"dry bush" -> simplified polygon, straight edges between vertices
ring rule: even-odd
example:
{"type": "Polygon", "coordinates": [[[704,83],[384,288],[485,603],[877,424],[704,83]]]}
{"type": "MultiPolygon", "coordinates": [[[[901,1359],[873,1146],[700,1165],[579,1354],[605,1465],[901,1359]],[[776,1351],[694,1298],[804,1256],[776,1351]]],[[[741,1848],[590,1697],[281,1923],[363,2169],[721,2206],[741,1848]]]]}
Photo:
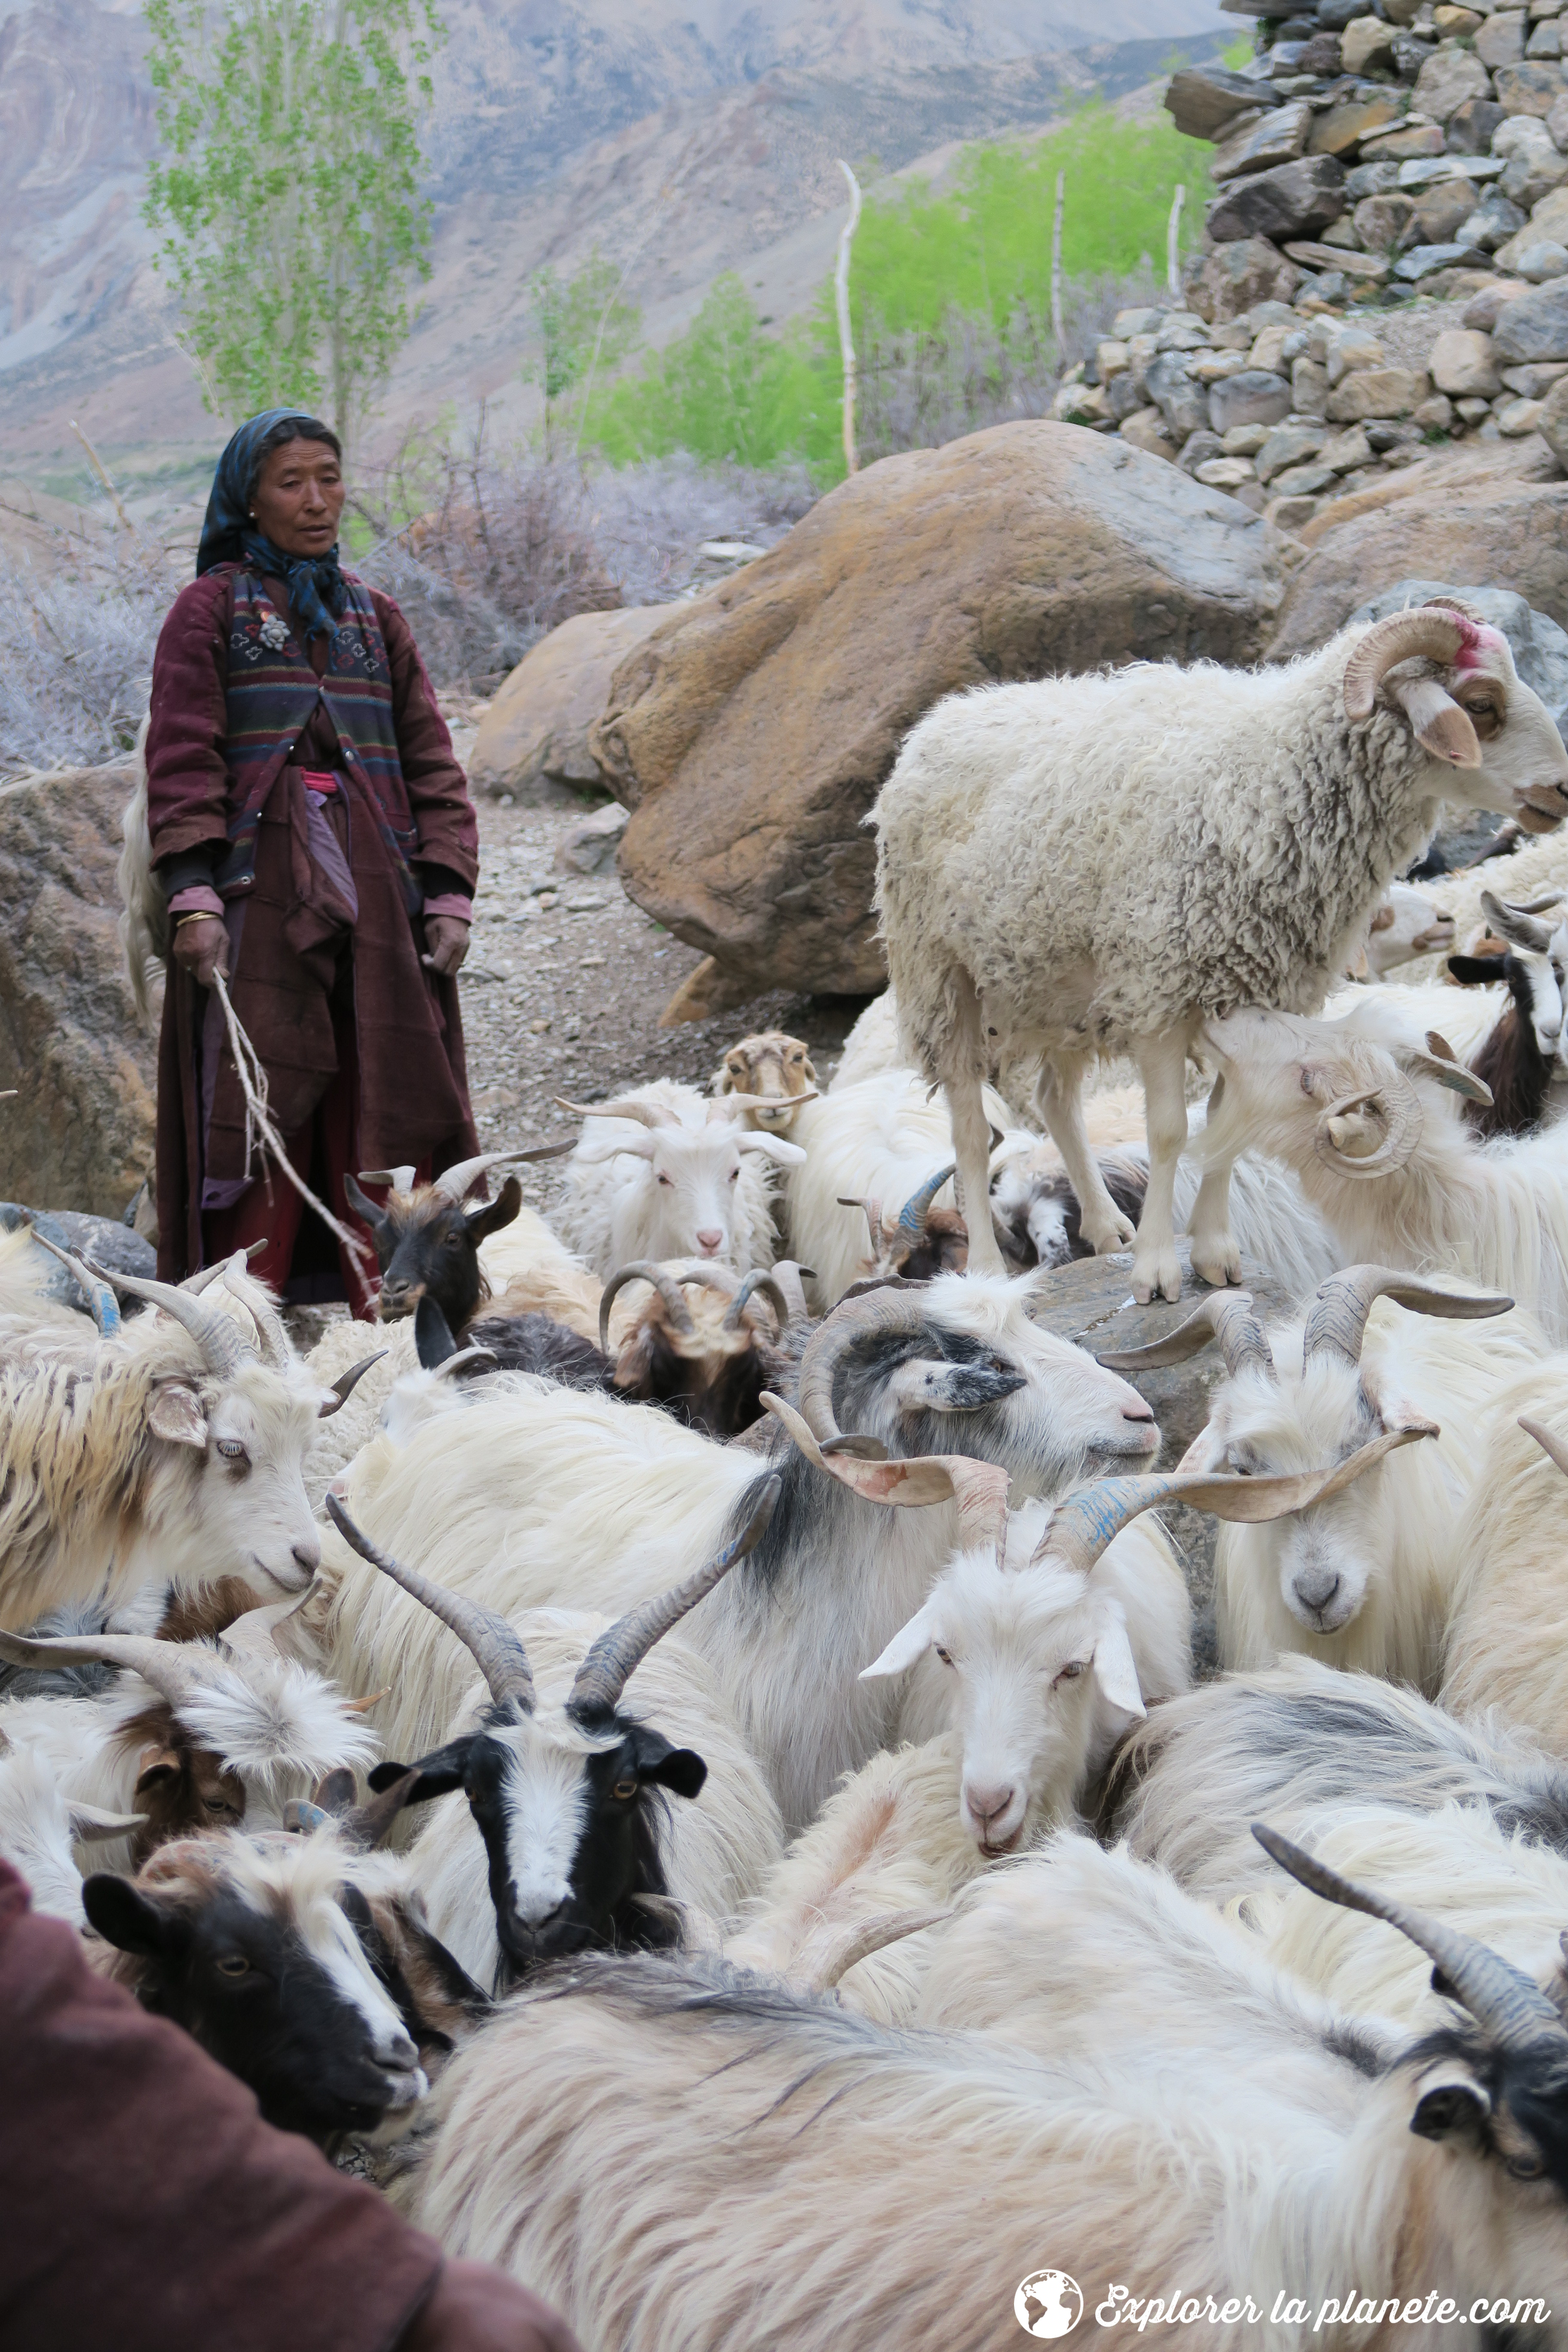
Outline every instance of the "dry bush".
{"type": "Polygon", "coordinates": [[[26,558],[0,570],[0,776],[13,776],[37,769],[100,764],[131,750],[146,708],[153,651],[163,616],[185,577],[184,562],[138,533],[120,530],[86,542],[61,531],[55,561],[47,574],[26,558]]]}

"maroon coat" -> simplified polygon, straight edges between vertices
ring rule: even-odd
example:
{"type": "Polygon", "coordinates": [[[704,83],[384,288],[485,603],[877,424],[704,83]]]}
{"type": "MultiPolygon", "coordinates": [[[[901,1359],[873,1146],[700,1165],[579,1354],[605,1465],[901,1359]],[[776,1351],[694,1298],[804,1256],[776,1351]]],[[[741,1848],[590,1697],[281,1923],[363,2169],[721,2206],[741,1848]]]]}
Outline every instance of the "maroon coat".
{"type": "MultiPolygon", "coordinates": [[[[353,977],[347,983],[332,943],[332,929],[309,898],[316,881],[304,845],[304,790],[280,746],[258,833],[254,887],[246,894],[229,985],[237,1015],[267,1068],[272,1113],[286,1136],[301,1130],[339,1076],[345,993],[352,998],[359,1123],[361,1165],[427,1162],[435,1171],[475,1152],[457,986],[422,966],[423,922],[410,916],[370,801],[349,782],[351,864],[360,906],[353,931],[353,977]]],[[[181,593],[167,616],[155,655],[147,750],[149,827],[154,863],[206,844],[221,850],[240,802],[226,753],[227,676],[234,571],[227,567],[205,573],[181,593]]],[[[201,1179],[233,1188],[247,1176],[244,1099],[208,994],[170,959],[160,1051],[157,1158],[160,1276],[178,1281],[203,1262],[201,1179]],[[201,1100],[203,1060],[209,1071],[210,1100],[201,1100]]],[[[398,758],[416,838],[408,860],[441,867],[471,889],[478,877],[477,823],[465,780],[409,628],[394,601],[369,591],[389,659],[398,758]]]]}

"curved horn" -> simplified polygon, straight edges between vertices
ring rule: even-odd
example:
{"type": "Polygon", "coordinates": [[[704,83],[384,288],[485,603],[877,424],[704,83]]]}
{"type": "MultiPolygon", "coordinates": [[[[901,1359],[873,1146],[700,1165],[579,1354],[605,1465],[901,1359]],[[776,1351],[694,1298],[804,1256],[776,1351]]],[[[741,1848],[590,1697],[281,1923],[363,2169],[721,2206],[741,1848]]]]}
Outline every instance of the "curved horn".
{"type": "Polygon", "coordinates": [[[1526,900],[1506,902],[1516,914],[1534,915],[1548,911],[1562,905],[1568,894],[1559,888],[1552,888],[1538,894],[1526,900]]]}
{"type": "Polygon", "coordinates": [[[732,1299],[740,1286],[739,1278],[729,1266],[714,1261],[689,1261],[673,1277],[682,1287],[696,1286],[722,1292],[726,1298],[732,1299]]]}
{"type": "Polygon", "coordinates": [[[0,1660],[14,1665],[45,1671],[95,1663],[109,1663],[136,1673],[175,1709],[221,1677],[221,1664],[215,1652],[199,1644],[186,1644],[135,1635],[27,1636],[0,1632],[0,1660]]]}
{"type": "Polygon", "coordinates": [[[1396,1900],[1370,1893],[1347,1880],[1266,1824],[1254,1822],[1251,1833],[1273,1860],[1301,1884],[1326,1900],[1390,1924],[1425,1952],[1441,1972],[1449,1990],[1482,2028],[1501,2046],[1517,2051],[1538,2047],[1544,2040],[1568,2044],[1568,2032],[1557,2009],[1531,1979],[1472,1937],[1396,1900]]]}
{"type": "Polygon", "coordinates": [[[319,1580],[314,1577],[302,1591],[283,1601],[247,1611],[216,1636],[220,1652],[226,1652],[242,1666],[257,1664],[274,1664],[289,1654],[277,1640],[277,1627],[298,1612],[319,1588],[319,1580]]]}
{"type": "Polygon", "coordinates": [[[1410,1310],[1454,1319],[1483,1318],[1510,1312],[1515,1301],[1500,1294],[1468,1296],[1454,1293],[1416,1276],[1384,1265],[1356,1265],[1327,1278],[1317,1290],[1303,1329],[1302,1358],[1304,1370],[1319,1355],[1333,1355],[1354,1368],[1360,1363],[1368,1316],[1375,1300],[1385,1296],[1410,1310]]]}
{"type": "Polygon", "coordinates": [[[626,1613],[595,1640],[578,1669],[565,1707],[577,1719],[613,1712],[631,1675],[658,1641],[719,1582],[733,1565],[754,1549],[768,1526],[783,1484],[777,1475],[766,1479],[746,1528],[710,1561],[667,1593],[626,1613]]]}
{"type": "Polygon", "coordinates": [[[534,1712],[535,1690],[525,1648],[510,1625],[497,1613],[451,1591],[404,1565],[374,1545],[355,1524],[336,1496],[329,1492],[324,1499],[328,1517],[353,1549],[447,1625],[475,1658],[495,1703],[513,1702],[528,1714],[534,1712]]]}
{"type": "Polygon", "coordinates": [[[803,1324],[809,1328],[812,1318],[804,1290],[804,1278],[816,1279],[815,1271],[791,1260],[776,1261],[773,1271],[774,1279],[787,1301],[786,1328],[803,1324]]]}
{"type": "Polygon", "coordinates": [[[1568,1444],[1536,1419],[1529,1416],[1519,1416],[1518,1425],[1537,1443],[1559,1469],[1568,1475],[1568,1444]]]}
{"type": "MultiPolygon", "coordinates": [[[[230,1317],[205,1305],[195,1296],[174,1286],[100,1266],[89,1255],[86,1261],[90,1273],[120,1292],[127,1291],[157,1306],[185,1328],[200,1348],[207,1370],[217,1380],[231,1380],[245,1362],[254,1360],[257,1353],[230,1317]]],[[[246,1253],[240,1252],[227,1265],[243,1266],[246,1253]]]]}
{"type": "MultiPolygon", "coordinates": [[[[198,1296],[223,1277],[231,1260],[222,1259],[184,1278],[179,1286],[188,1293],[198,1296]]],[[[250,1244],[242,1255],[247,1262],[263,1255],[269,1245],[265,1237],[250,1244]]]]}
{"type": "Polygon", "coordinates": [[[727,1090],[711,1103],[708,1114],[709,1122],[713,1123],[716,1117],[728,1119],[732,1112],[742,1112],[788,1108],[793,1111],[817,1098],[816,1089],[809,1089],[797,1095],[757,1095],[727,1090]]]}
{"type": "Polygon", "coordinates": [[[83,1260],[47,1238],[28,1218],[24,1223],[34,1242],[57,1258],[71,1274],[88,1301],[89,1310],[100,1336],[113,1336],[121,1329],[121,1318],[112,1287],[90,1270],[83,1260]]]}
{"type": "Polygon", "coordinates": [[[993,1546],[1000,1561],[1005,1546],[1010,1473],[1003,1466],[961,1455],[924,1455],[890,1459],[877,1440],[841,1436],[820,1444],[801,1414],[776,1394],[763,1390],[759,1397],[764,1410],[779,1423],[812,1465],[846,1486],[863,1499],[889,1507],[921,1507],[953,1499],[958,1505],[961,1548],[993,1546]]]}
{"type": "Polygon", "coordinates": [[[340,1836],[350,1845],[363,1852],[374,1851],[387,1840],[419,1777],[420,1767],[413,1766],[386,1789],[333,1816],[340,1836]]]}
{"type": "Polygon", "coordinates": [[[600,1106],[582,1106],[563,1097],[554,1097],[557,1106],[583,1118],[618,1118],[633,1121],[650,1129],[679,1126],[682,1122],[665,1103],[635,1097],[618,1097],[600,1106]]]}
{"type": "Polygon", "coordinates": [[[1388,1079],[1380,1087],[1334,1099],[1317,1120],[1313,1141],[1314,1155],[1341,1175],[1359,1180],[1378,1179],[1403,1167],[1414,1153],[1424,1129],[1424,1117],[1418,1097],[1406,1078],[1391,1069],[1388,1079]],[[1385,1130],[1384,1141],[1365,1155],[1342,1152],[1332,1133],[1332,1124],[1373,1101],[1378,1102],[1385,1130]]]}
{"type": "Polygon", "coordinates": [[[1394,666],[1419,656],[1448,665],[1471,635],[1470,625],[1455,614],[1430,605],[1394,614],[1370,627],[1350,654],[1343,675],[1343,700],[1347,717],[1353,721],[1365,719],[1372,714],[1379,684],[1394,666]]]}
{"type": "Polygon", "coordinates": [[[848,1931],[807,1979],[813,1989],[823,1992],[834,1989],[853,1967],[889,1945],[952,1918],[954,1906],[910,1909],[880,1916],[848,1931]]]}
{"type": "Polygon", "coordinates": [[[837,1371],[847,1355],[863,1337],[872,1333],[918,1330],[926,1324],[922,1290],[900,1295],[880,1287],[854,1298],[841,1301],[816,1328],[802,1355],[798,1395],[799,1412],[814,1435],[824,1444],[842,1435],[833,1404],[837,1371]]]}
{"type": "Polygon", "coordinates": [[[497,1165],[532,1164],[565,1156],[575,1148],[575,1138],[528,1150],[487,1153],[458,1162],[433,1180],[433,1189],[455,1202],[461,1203],[478,1178],[497,1165]]]}
{"type": "Polygon", "coordinates": [[[722,1320],[721,1328],[727,1331],[741,1331],[744,1311],[751,1298],[759,1292],[768,1299],[774,1310],[780,1334],[786,1328],[790,1315],[789,1302],[780,1283],[767,1270],[752,1269],[745,1276],[722,1320]]]}
{"type": "Polygon", "coordinates": [[[673,1328],[684,1335],[691,1335],[696,1328],[677,1280],[656,1261],[636,1261],[618,1269],[612,1275],[601,1296],[599,1314],[599,1342],[602,1354],[609,1354],[608,1328],[610,1307],[621,1288],[633,1280],[643,1280],[651,1285],[663,1301],[673,1328]]]}
{"type": "Polygon", "coordinates": [[[318,1410],[318,1417],[323,1419],[331,1417],[342,1408],[360,1381],[372,1368],[387,1355],[389,1350],[383,1349],[362,1360],[338,1377],[331,1385],[328,1392],[332,1402],[322,1401],[318,1410]]]}
{"type": "Polygon", "coordinates": [[[413,1191],[416,1182],[416,1167],[412,1164],[402,1164],[386,1170],[358,1172],[358,1181],[363,1185],[386,1186],[396,1192],[405,1194],[413,1191]]]}
{"type": "Polygon", "coordinates": [[[1398,1447],[1438,1433],[1432,1423],[1421,1423],[1391,1430],[1356,1451],[1341,1464],[1315,1472],[1258,1476],[1175,1472],[1153,1475],[1106,1478],[1057,1504],[1029,1564],[1053,1557],[1088,1575],[1114,1536],[1141,1513],[1167,1502],[1181,1502],[1226,1520],[1252,1523],[1272,1520],[1333,1496],[1398,1447]]]}
{"type": "Polygon", "coordinates": [[[287,1370],[296,1359],[285,1325],[274,1303],[262,1286],[248,1275],[244,1256],[237,1265],[233,1257],[222,1268],[223,1286],[246,1309],[257,1328],[263,1360],[273,1370],[287,1370]]]}
{"type": "Polygon", "coordinates": [[[955,1172],[956,1162],[945,1166],[927,1180],[906,1201],[899,1214],[894,1237],[911,1249],[924,1239],[931,1206],[936,1194],[955,1172]]]}
{"type": "Polygon", "coordinates": [[[1247,1369],[1261,1370],[1272,1381],[1276,1377],[1272,1356],[1261,1320],[1254,1311],[1252,1296],[1245,1291],[1228,1290],[1208,1294],[1192,1315],[1161,1339],[1136,1349],[1099,1354],[1097,1361],[1117,1372],[1155,1369],[1184,1361],[1215,1339],[1221,1347],[1227,1372],[1233,1379],[1247,1369]]]}
{"type": "Polygon", "coordinates": [[[431,1376],[437,1380],[450,1380],[461,1372],[481,1365],[492,1370],[500,1369],[500,1359],[495,1350],[484,1346],[469,1346],[458,1350],[436,1368],[431,1376]]]}
{"type": "Polygon", "coordinates": [[[1546,951],[1552,937],[1553,928],[1537,919],[1521,907],[1512,905],[1489,891],[1480,893],[1480,904],[1492,933],[1513,945],[1537,953],[1546,951]]]}
{"type": "Polygon", "coordinates": [[[1494,1097],[1487,1082],[1459,1062],[1452,1047],[1436,1030],[1426,1032],[1426,1051],[1398,1044],[1387,1049],[1403,1072],[1411,1076],[1424,1076],[1467,1098],[1489,1108],[1494,1097]]]}

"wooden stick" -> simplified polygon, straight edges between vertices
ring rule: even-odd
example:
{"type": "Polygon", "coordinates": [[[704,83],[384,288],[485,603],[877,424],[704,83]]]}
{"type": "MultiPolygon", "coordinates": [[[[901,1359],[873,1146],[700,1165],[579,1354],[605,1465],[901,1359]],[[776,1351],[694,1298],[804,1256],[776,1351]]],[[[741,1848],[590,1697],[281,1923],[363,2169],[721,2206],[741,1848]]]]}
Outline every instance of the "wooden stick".
{"type": "Polygon", "coordinates": [[[1065,170],[1057,176],[1051,257],[1051,314],[1053,333],[1059,352],[1065,341],[1062,305],[1062,233],[1065,201],[1065,170]]]}
{"type": "Polygon", "coordinates": [[[98,477],[110,497],[121,524],[129,530],[134,528],[116,489],[95,447],[85,432],[74,419],[69,421],[70,428],[81,443],[98,477]]]}
{"type": "Polygon", "coordinates": [[[260,1059],[235,1013],[223,973],[215,970],[212,982],[224,1013],[231,1052],[247,1104],[247,1164],[257,1147],[271,1156],[289,1182],[336,1238],[368,1272],[370,1254],[363,1241],[342,1223],[315,1195],[296,1171],[268,1106],[268,1080],[260,1059]]]}
{"type": "Polygon", "coordinates": [[[1185,194],[1184,185],[1178,185],[1174,191],[1168,226],[1167,243],[1167,285],[1170,295],[1179,299],[1181,292],[1179,268],[1179,228],[1185,194]]]}
{"type": "Polygon", "coordinates": [[[853,476],[858,470],[855,428],[857,385],[857,364],[851,332],[848,296],[848,279],[851,245],[860,215],[862,194],[855,174],[846,161],[838,161],[850,192],[850,211],[839,237],[834,285],[843,367],[842,436],[847,474],[853,476]]]}

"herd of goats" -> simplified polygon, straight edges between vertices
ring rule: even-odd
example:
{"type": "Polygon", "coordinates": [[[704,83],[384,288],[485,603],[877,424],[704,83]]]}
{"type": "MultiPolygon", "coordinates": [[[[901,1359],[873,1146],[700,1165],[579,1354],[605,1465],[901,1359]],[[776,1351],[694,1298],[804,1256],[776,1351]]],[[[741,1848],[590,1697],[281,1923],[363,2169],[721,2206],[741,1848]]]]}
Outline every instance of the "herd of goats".
{"type": "Polygon", "coordinates": [[[177,1286],[117,1271],[24,1223],[0,1250],[0,1848],[104,1969],[251,2085],[268,2118],[360,2160],[450,2252],[492,2260],[552,2300],[594,2352],[991,2352],[1018,2339],[1017,2283],[1052,2265],[1081,2283],[1085,2326],[1248,2347],[1568,2344],[1568,833],[1419,886],[1399,880],[1454,803],[1549,837],[1568,808],[1568,751],[1499,636],[1453,599],[1346,632],[1281,671],[1152,667],[954,697],[914,730],[874,812],[891,989],[862,1015],[826,1089],[802,1041],[773,1032],[737,1043],[705,1092],[663,1078],[581,1112],[550,1223],[491,1152],[428,1183],[384,1169],[352,1190],[379,1258],[382,1328],[333,1321],[308,1357],[240,1255],[177,1286]],[[1195,1292],[1146,1346],[1100,1357],[1041,1328],[1030,1304],[1072,1259],[1130,1247],[1135,1296],[1180,1296],[1176,1221],[1189,1224],[1195,1292]],[[1222,1363],[1202,1432],[1171,1469],[1139,1375],[1214,1347],[1222,1363]],[[1194,1672],[1189,1576],[1157,1511],[1178,1501],[1216,1518],[1212,1674],[1194,1672]],[[1267,1328],[1239,1275],[1299,1303],[1267,1328]]]}

